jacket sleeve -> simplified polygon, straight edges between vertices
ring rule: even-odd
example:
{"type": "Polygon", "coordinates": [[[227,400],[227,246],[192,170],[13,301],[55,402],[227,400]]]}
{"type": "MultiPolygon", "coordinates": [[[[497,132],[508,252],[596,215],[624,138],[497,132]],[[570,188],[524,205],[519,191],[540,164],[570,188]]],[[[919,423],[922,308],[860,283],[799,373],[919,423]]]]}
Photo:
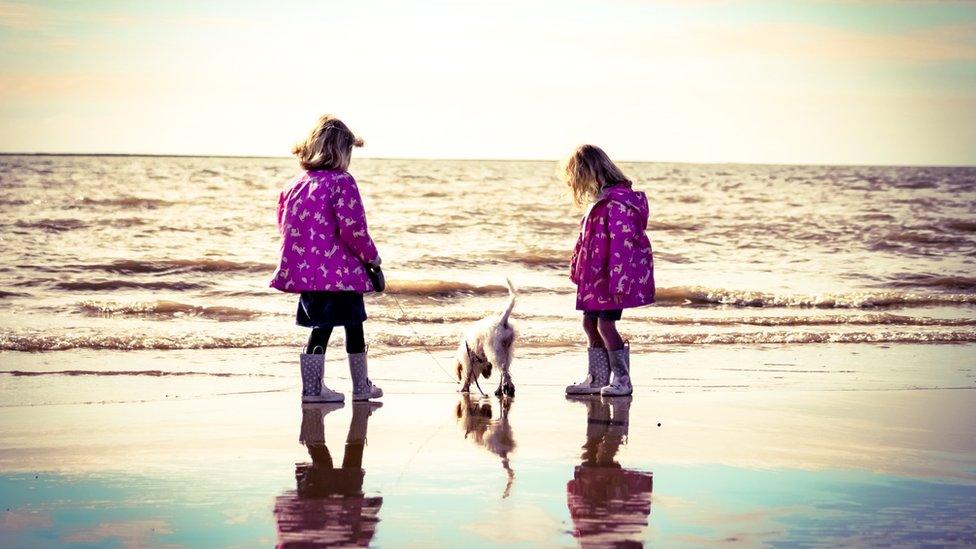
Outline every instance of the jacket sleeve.
{"type": "Polygon", "coordinates": [[[348,173],[336,181],[332,188],[331,196],[335,211],[340,239],[364,264],[376,261],[379,255],[374,243],[368,232],[365,211],[363,207],[361,197],[354,179],[348,173]]]}
{"type": "Polygon", "coordinates": [[[579,257],[582,245],[583,235],[582,230],[581,230],[576,243],[574,249],[570,263],[570,279],[573,283],[578,285],[579,283],[576,273],[579,261],[579,257]]]}
{"type": "Polygon", "coordinates": [[[629,264],[632,260],[632,249],[634,245],[634,234],[637,229],[635,214],[632,209],[618,202],[612,201],[609,205],[608,211],[607,226],[610,238],[608,263],[609,279],[609,292],[615,296],[628,294],[633,284],[632,276],[634,271],[629,264]]]}

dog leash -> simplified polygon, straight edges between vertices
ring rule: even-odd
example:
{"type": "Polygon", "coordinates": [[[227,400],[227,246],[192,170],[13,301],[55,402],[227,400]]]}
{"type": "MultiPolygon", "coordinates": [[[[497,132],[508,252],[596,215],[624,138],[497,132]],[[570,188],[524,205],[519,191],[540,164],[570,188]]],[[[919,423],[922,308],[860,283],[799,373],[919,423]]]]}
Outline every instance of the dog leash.
{"type": "MultiPolygon", "coordinates": [[[[428,354],[441,371],[445,373],[454,383],[459,383],[440,363],[424,342],[419,333],[408,323],[409,328],[427,354],[428,354]]],[[[388,294],[393,299],[398,308],[401,313],[401,318],[405,318],[407,316],[404,309],[395,295],[391,293],[388,294]]],[[[479,391],[481,390],[479,385],[479,391]]]]}

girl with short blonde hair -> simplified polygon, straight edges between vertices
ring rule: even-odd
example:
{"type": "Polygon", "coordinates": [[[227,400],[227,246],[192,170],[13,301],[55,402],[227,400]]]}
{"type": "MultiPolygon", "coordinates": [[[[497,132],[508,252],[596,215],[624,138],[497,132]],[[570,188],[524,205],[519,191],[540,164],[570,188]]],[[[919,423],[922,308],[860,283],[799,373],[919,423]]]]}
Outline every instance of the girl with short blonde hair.
{"type": "Polygon", "coordinates": [[[296,324],[312,329],[305,350],[300,356],[303,402],[343,402],[344,395],[327,387],[323,381],[326,348],[334,327],[344,326],[354,401],[382,397],[382,390],[369,380],[363,326],[366,316],[363,293],[375,291],[366,268],[377,268],[381,261],[375,245],[368,231],[365,212],[357,184],[348,171],[352,149],[363,144],[342,121],[331,115],[321,116],[306,139],[295,146],[293,151],[305,171],[289,183],[279,197],[277,213],[279,230],[282,235],[281,258],[270,285],[278,290],[300,294],[296,324]]]}

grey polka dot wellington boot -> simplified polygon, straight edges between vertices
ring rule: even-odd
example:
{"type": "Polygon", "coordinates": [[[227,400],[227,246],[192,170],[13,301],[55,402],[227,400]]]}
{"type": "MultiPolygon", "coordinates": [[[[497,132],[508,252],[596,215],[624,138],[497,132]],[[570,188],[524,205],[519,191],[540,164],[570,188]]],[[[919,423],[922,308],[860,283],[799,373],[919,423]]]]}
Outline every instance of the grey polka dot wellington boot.
{"type": "Polygon", "coordinates": [[[300,366],[302,381],[302,402],[310,403],[325,402],[344,402],[344,394],[332,390],[326,386],[323,379],[325,360],[325,353],[323,347],[316,347],[311,354],[304,353],[300,354],[300,366]]]}
{"type": "Polygon", "coordinates": [[[353,401],[359,401],[383,397],[383,391],[372,383],[368,376],[368,363],[367,359],[368,347],[365,352],[359,353],[352,353],[348,355],[350,373],[353,385],[353,401]]]}
{"type": "Polygon", "coordinates": [[[575,395],[600,394],[601,388],[609,384],[610,374],[609,358],[606,349],[602,348],[592,347],[588,349],[588,374],[583,380],[577,383],[566,387],[566,395],[575,395]]]}
{"type": "Polygon", "coordinates": [[[624,348],[614,351],[609,351],[610,367],[612,374],[612,378],[609,384],[601,389],[600,394],[605,397],[618,396],[626,396],[632,394],[633,388],[630,376],[630,352],[629,343],[626,343],[624,348]]]}

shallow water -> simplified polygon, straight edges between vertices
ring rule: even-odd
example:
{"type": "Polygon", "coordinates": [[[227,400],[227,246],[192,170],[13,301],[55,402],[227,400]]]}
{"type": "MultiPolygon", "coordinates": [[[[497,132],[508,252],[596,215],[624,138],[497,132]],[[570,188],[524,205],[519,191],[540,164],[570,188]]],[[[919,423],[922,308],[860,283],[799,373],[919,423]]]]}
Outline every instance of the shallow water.
{"type": "MultiPolygon", "coordinates": [[[[976,533],[971,518],[976,510],[976,400],[959,385],[973,385],[972,345],[902,345],[887,349],[872,345],[828,344],[797,349],[714,346],[636,357],[641,384],[632,399],[565,399],[552,384],[577,356],[529,355],[514,401],[452,394],[453,385],[436,383],[420,353],[378,356],[373,367],[387,392],[383,406],[300,406],[290,350],[268,348],[232,355],[220,350],[152,352],[79,351],[73,366],[88,371],[148,370],[196,373],[176,376],[131,373],[111,376],[0,376],[5,404],[0,410],[0,545],[6,547],[114,545],[268,546],[278,542],[370,543],[379,546],[604,546],[624,542],[696,547],[734,542],[753,546],[974,544],[976,533]]],[[[54,371],[63,353],[34,353],[23,367],[32,372],[54,371]]],[[[344,389],[349,381],[330,361],[329,383],[344,389]]]]}
{"type": "MultiPolygon", "coordinates": [[[[964,342],[976,340],[976,221],[976,168],[929,168],[631,164],[624,167],[653,204],[649,231],[655,248],[658,306],[628,313],[622,329],[639,345],[858,342],[964,342]]],[[[0,350],[247,348],[298,344],[304,335],[292,326],[295,299],[267,288],[279,244],[273,213],[279,188],[296,172],[292,159],[0,156],[0,272],[0,350]]],[[[402,349],[453,344],[459,323],[470,321],[502,307],[505,275],[511,277],[522,294],[515,312],[525,346],[558,349],[580,342],[572,288],[565,273],[579,218],[554,175],[554,163],[488,161],[356,160],[352,168],[364,195],[371,229],[384,260],[391,291],[368,299],[370,341],[374,348],[402,349]]]]}

